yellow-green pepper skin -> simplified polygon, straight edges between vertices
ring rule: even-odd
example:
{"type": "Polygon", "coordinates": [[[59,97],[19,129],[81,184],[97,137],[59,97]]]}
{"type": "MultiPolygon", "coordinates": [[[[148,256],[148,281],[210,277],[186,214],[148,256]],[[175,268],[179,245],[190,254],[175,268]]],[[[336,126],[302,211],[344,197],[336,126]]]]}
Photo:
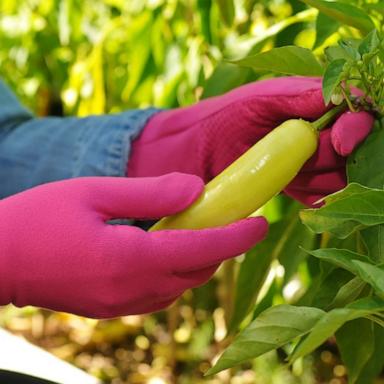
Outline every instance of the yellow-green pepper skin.
{"type": "Polygon", "coordinates": [[[203,193],[193,204],[184,211],[178,214],[164,218],[155,224],[149,231],[168,229],[198,229],[225,225],[247,217],[284,189],[298,173],[304,164],[316,151],[318,144],[318,133],[311,123],[300,119],[294,119],[286,121],[269,133],[206,185],[203,193]]]}

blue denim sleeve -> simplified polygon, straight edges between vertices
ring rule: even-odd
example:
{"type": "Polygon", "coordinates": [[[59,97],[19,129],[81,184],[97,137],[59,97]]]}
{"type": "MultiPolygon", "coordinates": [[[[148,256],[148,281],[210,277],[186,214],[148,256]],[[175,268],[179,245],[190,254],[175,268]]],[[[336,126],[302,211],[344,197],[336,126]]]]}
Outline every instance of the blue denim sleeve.
{"type": "Polygon", "coordinates": [[[40,184],[47,182],[82,176],[124,176],[129,156],[132,141],[139,135],[149,118],[158,111],[157,109],[133,110],[109,115],[91,116],[84,118],[69,117],[59,118],[54,117],[40,118],[34,117],[32,113],[22,107],[10,90],[0,81],[0,198],[5,197],[40,184]]]}

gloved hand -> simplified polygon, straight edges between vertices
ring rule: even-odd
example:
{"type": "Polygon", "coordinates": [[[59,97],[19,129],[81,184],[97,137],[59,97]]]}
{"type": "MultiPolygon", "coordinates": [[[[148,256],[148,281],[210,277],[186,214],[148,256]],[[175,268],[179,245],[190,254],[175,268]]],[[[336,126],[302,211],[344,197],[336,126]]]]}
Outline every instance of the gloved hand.
{"type": "MultiPolygon", "coordinates": [[[[320,78],[296,77],[281,77],[244,85],[222,96],[207,99],[189,107],[159,112],[150,120],[139,138],[134,141],[132,153],[128,163],[127,176],[156,176],[174,171],[178,171],[198,175],[207,182],[219,173],[261,138],[284,121],[291,118],[303,118],[311,121],[320,117],[327,109],[323,101],[320,78]]],[[[321,132],[319,149],[315,155],[307,162],[298,176],[290,183],[284,192],[309,206],[319,199],[344,187],[346,183],[345,159],[369,133],[373,124],[373,117],[366,112],[351,113],[347,112],[338,118],[331,128],[321,132]]]]}
{"type": "Polygon", "coordinates": [[[97,318],[105,318],[160,310],[170,304],[188,288],[200,285],[207,281],[222,261],[242,253],[264,238],[267,230],[266,220],[262,217],[246,219],[227,226],[201,230],[171,230],[148,233],[137,227],[109,224],[105,222],[113,218],[156,218],[176,213],[184,209],[198,197],[203,188],[203,181],[195,176],[175,173],[156,178],[139,178],[87,177],[46,184],[12,196],[0,201],[0,305],[12,303],[18,306],[32,305],[97,318]]]}

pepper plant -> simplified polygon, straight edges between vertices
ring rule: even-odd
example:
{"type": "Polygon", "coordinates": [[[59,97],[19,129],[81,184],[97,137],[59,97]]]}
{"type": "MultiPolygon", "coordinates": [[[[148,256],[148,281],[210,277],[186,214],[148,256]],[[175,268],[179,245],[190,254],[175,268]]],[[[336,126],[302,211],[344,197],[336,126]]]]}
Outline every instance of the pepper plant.
{"type": "Polygon", "coordinates": [[[371,383],[382,370],[384,363],[384,174],[384,132],[382,126],[384,107],[384,43],[381,27],[384,5],[380,3],[304,0],[319,11],[316,21],[316,39],[312,50],[295,46],[276,48],[237,60],[234,64],[249,67],[257,71],[272,71],[279,74],[318,75],[323,76],[323,93],[325,104],[347,102],[350,111],[369,110],[376,118],[374,131],[347,161],[348,183],[345,189],[325,198],[324,205],[316,209],[304,209],[292,203],[286,208],[284,219],[272,225],[268,239],[248,253],[241,265],[238,277],[234,311],[230,322],[228,339],[232,341],[208,374],[215,373],[276,349],[284,351],[287,363],[291,364],[314,351],[330,338],[335,337],[342,360],[347,369],[349,383],[371,383]],[[299,267],[305,267],[307,281],[298,282],[300,288],[295,295],[284,295],[284,287],[295,281],[295,275],[299,267]],[[266,276],[276,262],[284,267],[285,275],[282,279],[277,275],[265,285],[266,276]],[[355,95],[354,87],[360,88],[365,94],[355,95]],[[232,340],[231,333],[236,334],[240,327],[240,332],[232,340]]]}

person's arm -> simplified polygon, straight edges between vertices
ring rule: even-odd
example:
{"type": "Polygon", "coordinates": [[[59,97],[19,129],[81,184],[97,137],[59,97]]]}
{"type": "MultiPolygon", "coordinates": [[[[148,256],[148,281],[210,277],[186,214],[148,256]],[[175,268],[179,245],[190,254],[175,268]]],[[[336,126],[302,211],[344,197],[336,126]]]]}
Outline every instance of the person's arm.
{"type": "Polygon", "coordinates": [[[56,117],[36,118],[18,102],[16,98],[0,79],[0,181],[0,199],[43,183],[81,176],[125,176],[131,143],[144,127],[148,119],[157,111],[156,109],[134,110],[109,115],[91,116],[84,118],[69,117],[61,118],[56,117]]]}

